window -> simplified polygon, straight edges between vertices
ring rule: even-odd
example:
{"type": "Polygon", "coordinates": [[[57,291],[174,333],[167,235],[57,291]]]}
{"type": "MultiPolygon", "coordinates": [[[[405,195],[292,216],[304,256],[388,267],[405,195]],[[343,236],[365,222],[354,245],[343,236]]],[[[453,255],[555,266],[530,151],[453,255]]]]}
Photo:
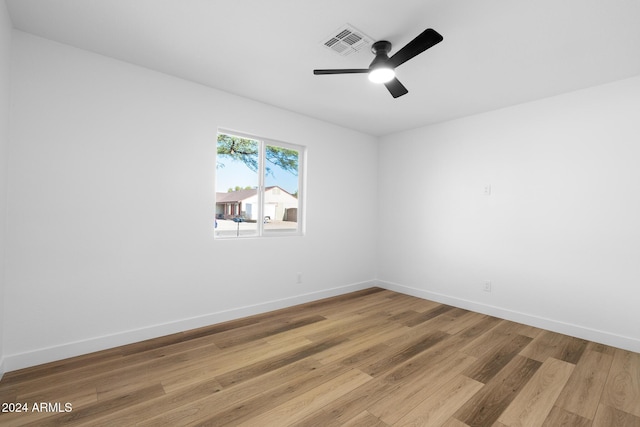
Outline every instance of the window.
{"type": "Polygon", "coordinates": [[[220,131],[217,136],[217,147],[215,189],[216,193],[215,236],[221,238],[231,238],[267,236],[302,235],[302,192],[304,155],[305,149],[301,146],[235,133],[220,131]]]}

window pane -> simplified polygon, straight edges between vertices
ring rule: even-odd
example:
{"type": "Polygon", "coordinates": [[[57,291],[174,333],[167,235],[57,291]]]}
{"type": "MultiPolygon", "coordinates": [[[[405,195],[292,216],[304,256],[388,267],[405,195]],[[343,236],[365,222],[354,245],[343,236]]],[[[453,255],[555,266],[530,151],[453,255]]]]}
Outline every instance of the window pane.
{"type": "Polygon", "coordinates": [[[256,235],[258,228],[257,222],[259,215],[258,181],[259,159],[259,142],[255,140],[219,133],[217,141],[216,188],[216,209],[215,232],[218,237],[235,237],[256,235]]]}
{"type": "Polygon", "coordinates": [[[264,232],[289,232],[298,230],[299,194],[299,170],[300,154],[298,150],[267,144],[265,148],[265,182],[264,205],[264,232]]]}

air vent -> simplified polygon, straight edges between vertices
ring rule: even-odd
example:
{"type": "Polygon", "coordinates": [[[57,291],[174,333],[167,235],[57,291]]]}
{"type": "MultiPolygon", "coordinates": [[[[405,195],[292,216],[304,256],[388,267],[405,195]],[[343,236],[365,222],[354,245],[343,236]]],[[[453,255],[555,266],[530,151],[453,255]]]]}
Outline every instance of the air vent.
{"type": "Polygon", "coordinates": [[[373,42],[373,40],[361,31],[348,24],[345,24],[322,41],[324,46],[343,56],[346,56],[359,51],[364,48],[368,48],[373,42]]]}

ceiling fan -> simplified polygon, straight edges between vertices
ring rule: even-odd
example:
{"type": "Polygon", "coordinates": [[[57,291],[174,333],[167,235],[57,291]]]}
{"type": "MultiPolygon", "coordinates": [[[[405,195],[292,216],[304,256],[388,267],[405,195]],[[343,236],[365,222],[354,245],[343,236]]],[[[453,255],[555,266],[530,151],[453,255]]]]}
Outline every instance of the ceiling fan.
{"type": "Polygon", "coordinates": [[[434,30],[429,28],[424,31],[408,43],[391,57],[387,56],[391,49],[391,43],[384,40],[373,43],[370,50],[376,55],[367,69],[316,69],[313,71],[314,75],[350,74],[363,73],[369,74],[369,80],[375,83],[383,83],[395,99],[409,92],[406,88],[395,76],[395,68],[435,45],[443,40],[442,36],[434,30]]]}

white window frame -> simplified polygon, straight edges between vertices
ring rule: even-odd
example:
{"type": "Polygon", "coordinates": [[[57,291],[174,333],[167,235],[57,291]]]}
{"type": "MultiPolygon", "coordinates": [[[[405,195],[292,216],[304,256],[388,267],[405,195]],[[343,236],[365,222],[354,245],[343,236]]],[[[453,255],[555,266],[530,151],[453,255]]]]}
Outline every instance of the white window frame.
{"type": "MultiPolygon", "coordinates": [[[[305,232],[305,186],[306,182],[305,175],[307,151],[306,147],[302,145],[289,143],[245,133],[219,128],[216,137],[215,165],[217,162],[217,135],[224,134],[235,137],[253,140],[258,142],[258,192],[257,197],[258,203],[258,216],[256,233],[249,235],[231,236],[219,235],[214,232],[214,239],[227,240],[248,239],[268,237],[281,237],[304,236],[305,232]],[[295,231],[281,231],[265,230],[264,223],[260,218],[264,218],[264,203],[266,163],[266,147],[270,145],[290,149],[298,152],[298,189],[297,226],[295,231]]],[[[216,168],[214,183],[218,173],[216,168]]],[[[214,200],[216,191],[214,186],[214,200]]]]}

